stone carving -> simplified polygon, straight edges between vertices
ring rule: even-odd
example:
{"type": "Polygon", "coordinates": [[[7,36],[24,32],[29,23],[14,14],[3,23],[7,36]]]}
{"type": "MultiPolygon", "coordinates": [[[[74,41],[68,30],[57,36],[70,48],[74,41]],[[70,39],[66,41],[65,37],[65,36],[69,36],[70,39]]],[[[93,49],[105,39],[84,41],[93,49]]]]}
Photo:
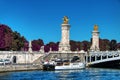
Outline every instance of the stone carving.
{"type": "Polygon", "coordinates": [[[67,16],[64,16],[63,20],[63,24],[68,24],[68,20],[69,20],[67,16]]]}
{"type": "Polygon", "coordinates": [[[96,25],[94,25],[94,31],[98,31],[98,26],[96,25]]]}

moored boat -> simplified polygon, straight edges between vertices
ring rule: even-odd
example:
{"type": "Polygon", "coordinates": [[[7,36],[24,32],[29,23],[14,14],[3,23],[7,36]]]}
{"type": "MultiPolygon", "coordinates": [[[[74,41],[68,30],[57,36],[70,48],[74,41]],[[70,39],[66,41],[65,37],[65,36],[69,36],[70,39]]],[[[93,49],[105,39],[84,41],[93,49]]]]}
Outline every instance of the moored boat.
{"type": "Polygon", "coordinates": [[[43,70],[75,70],[78,69],[76,70],[83,69],[85,68],[85,63],[80,61],[81,60],[77,57],[75,57],[70,61],[71,60],[66,60],[58,59],[54,61],[52,61],[44,62],[43,66],[43,70]]]}
{"type": "Polygon", "coordinates": [[[59,66],[60,62],[55,65],[55,70],[70,70],[81,69],[85,68],[85,64],[79,61],[71,62],[68,60],[66,60],[60,63],[62,64],[60,65],[59,66]]]}
{"type": "Polygon", "coordinates": [[[55,65],[52,63],[48,61],[47,61],[43,63],[43,70],[46,71],[54,71],[55,69],[55,65]]]}

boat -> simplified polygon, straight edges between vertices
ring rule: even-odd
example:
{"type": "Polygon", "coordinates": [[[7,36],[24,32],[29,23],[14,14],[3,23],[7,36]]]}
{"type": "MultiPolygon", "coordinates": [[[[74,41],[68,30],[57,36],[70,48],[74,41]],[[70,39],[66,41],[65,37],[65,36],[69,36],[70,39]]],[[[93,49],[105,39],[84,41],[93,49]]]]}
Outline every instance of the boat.
{"type": "Polygon", "coordinates": [[[64,60],[64,61],[60,63],[61,62],[57,62],[55,66],[55,70],[72,70],[81,69],[85,68],[85,64],[81,62],[78,60],[74,62],[70,62],[69,60],[64,60]]]}
{"type": "Polygon", "coordinates": [[[80,61],[80,59],[76,56],[75,55],[72,59],[72,60],[56,59],[57,60],[48,61],[43,64],[43,70],[75,70],[84,69],[85,67],[85,63],[80,61]]]}
{"type": "Polygon", "coordinates": [[[43,62],[43,70],[46,71],[54,71],[55,69],[55,64],[51,62],[50,63],[47,59],[47,61],[43,62]]]}

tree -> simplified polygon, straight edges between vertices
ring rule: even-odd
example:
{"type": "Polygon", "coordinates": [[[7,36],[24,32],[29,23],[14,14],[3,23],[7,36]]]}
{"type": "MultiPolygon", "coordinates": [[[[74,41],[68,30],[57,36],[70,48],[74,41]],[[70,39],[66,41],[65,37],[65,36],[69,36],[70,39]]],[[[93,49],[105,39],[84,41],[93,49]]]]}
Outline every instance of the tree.
{"type": "Polygon", "coordinates": [[[59,45],[58,44],[54,42],[50,42],[49,45],[53,52],[54,51],[58,51],[58,47],[59,45]]]}
{"type": "Polygon", "coordinates": [[[120,43],[118,43],[117,46],[117,50],[120,50],[120,43]]]}
{"type": "Polygon", "coordinates": [[[24,42],[27,40],[23,37],[25,36],[21,36],[20,33],[16,32],[18,31],[13,32],[9,26],[2,24],[0,24],[0,50],[21,50],[24,46],[24,42]]]}
{"type": "Polygon", "coordinates": [[[49,44],[46,44],[44,47],[45,52],[49,52],[50,51],[50,47],[49,44]]]}
{"type": "Polygon", "coordinates": [[[12,38],[12,30],[6,25],[0,24],[0,50],[10,50],[12,41],[13,36],[12,38]]]}
{"type": "Polygon", "coordinates": [[[72,40],[70,40],[70,47],[71,51],[76,51],[77,50],[76,41],[72,40]]]}
{"type": "Polygon", "coordinates": [[[44,43],[42,39],[37,39],[39,40],[33,40],[32,43],[32,50],[35,51],[39,51],[42,45],[43,47],[44,45],[44,43]]]}
{"type": "Polygon", "coordinates": [[[116,46],[117,48],[117,41],[115,40],[111,40],[110,45],[109,43],[110,49],[111,50],[117,50],[116,46]]]}
{"type": "Polygon", "coordinates": [[[85,51],[88,51],[90,48],[90,42],[86,41],[83,41],[82,43],[82,47],[84,48],[81,48],[85,51]]]}
{"type": "Polygon", "coordinates": [[[19,51],[23,49],[24,47],[24,42],[25,44],[26,40],[23,35],[22,37],[20,34],[21,33],[19,33],[16,31],[12,33],[13,35],[12,45],[11,50],[16,51],[16,50],[19,51]]]}
{"type": "Polygon", "coordinates": [[[105,51],[110,49],[110,45],[109,47],[110,41],[107,39],[100,39],[100,44],[99,42],[100,46],[100,50],[103,51],[105,51]]]}

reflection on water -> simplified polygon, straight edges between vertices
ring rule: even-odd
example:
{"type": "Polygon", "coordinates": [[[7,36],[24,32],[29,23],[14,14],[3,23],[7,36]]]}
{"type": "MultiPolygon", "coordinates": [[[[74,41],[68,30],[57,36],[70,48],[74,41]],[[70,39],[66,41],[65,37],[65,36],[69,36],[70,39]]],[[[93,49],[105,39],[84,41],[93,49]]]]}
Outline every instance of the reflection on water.
{"type": "Polygon", "coordinates": [[[79,80],[78,74],[82,73],[84,70],[64,70],[62,71],[55,71],[56,74],[58,74],[57,77],[59,80],[67,80],[65,79],[70,80],[77,80],[77,77],[79,80]]]}
{"type": "Polygon", "coordinates": [[[120,70],[108,69],[91,68],[90,68],[86,69],[80,70],[65,70],[61,71],[63,70],[59,71],[26,71],[18,72],[14,72],[0,73],[0,80],[119,80],[120,78],[120,70]]]}

